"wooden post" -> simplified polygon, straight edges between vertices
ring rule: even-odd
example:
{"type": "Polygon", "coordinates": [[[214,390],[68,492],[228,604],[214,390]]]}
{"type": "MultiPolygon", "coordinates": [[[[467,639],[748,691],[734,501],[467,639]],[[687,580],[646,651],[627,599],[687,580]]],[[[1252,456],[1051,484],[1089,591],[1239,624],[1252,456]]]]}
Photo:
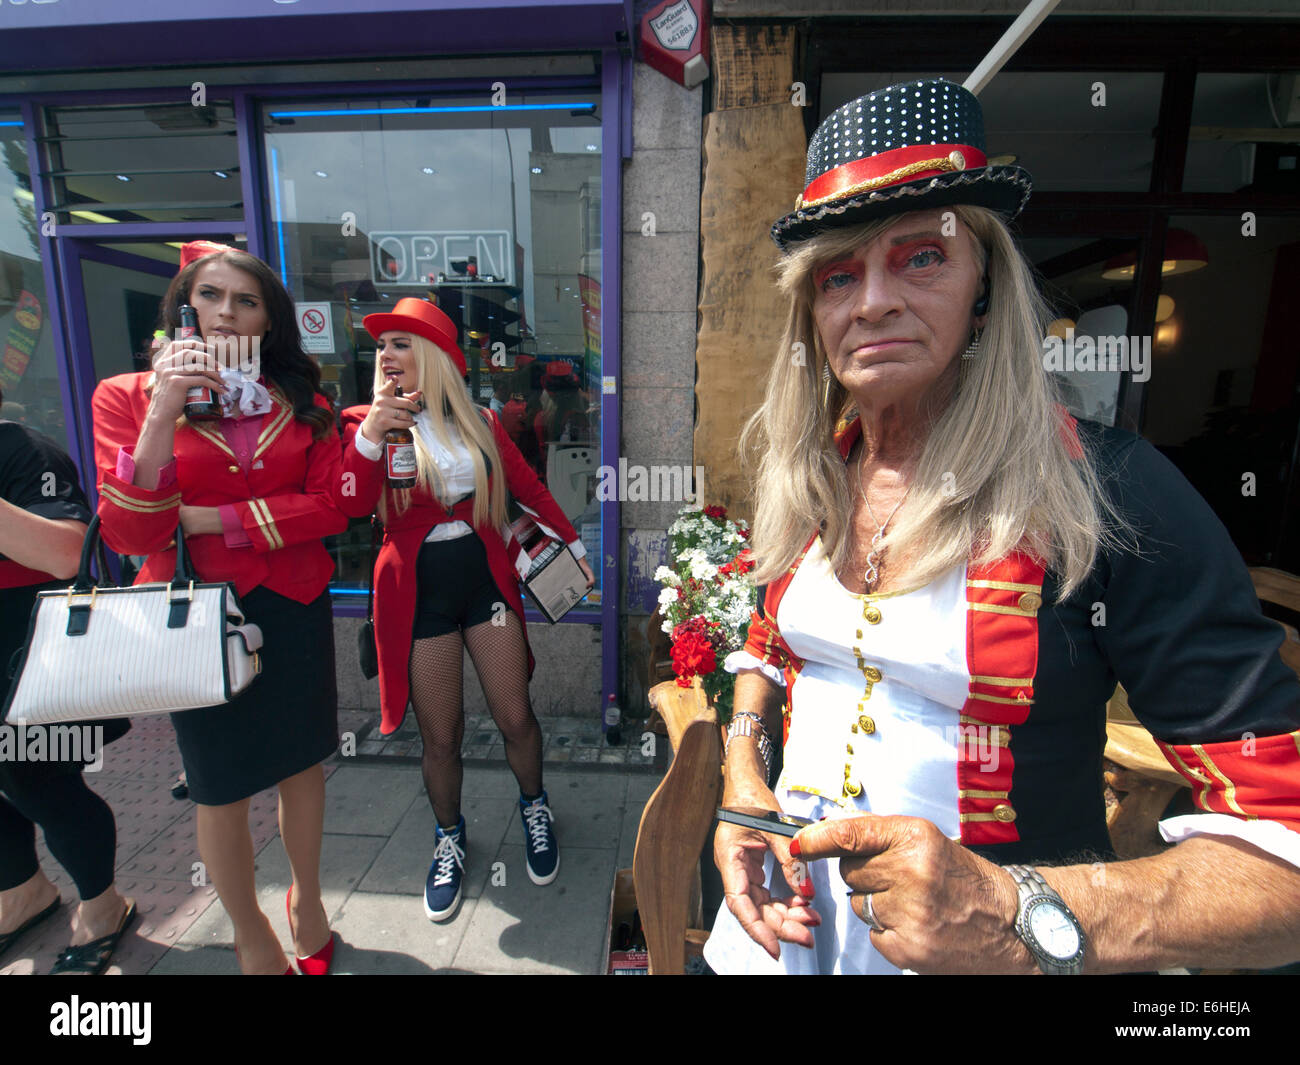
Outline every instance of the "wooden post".
{"type": "Polygon", "coordinates": [[[704,501],[721,503],[738,516],[750,517],[749,486],[738,465],[737,442],[743,424],[761,402],[766,375],[784,328],[785,311],[775,293],[773,270],[779,252],[768,236],[771,224],[790,210],[803,185],[806,145],[801,107],[793,103],[795,32],[794,28],[748,25],[713,26],[714,111],[705,118],[703,181],[700,224],[703,271],[700,287],[696,393],[699,413],[694,436],[695,464],[705,467],[704,501]]]}

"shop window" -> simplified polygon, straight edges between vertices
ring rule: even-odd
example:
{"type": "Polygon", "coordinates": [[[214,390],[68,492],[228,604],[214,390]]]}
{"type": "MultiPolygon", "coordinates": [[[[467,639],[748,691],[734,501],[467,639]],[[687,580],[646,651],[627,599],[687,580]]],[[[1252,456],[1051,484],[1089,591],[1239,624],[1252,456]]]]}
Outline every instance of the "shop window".
{"type": "MultiPolygon", "coordinates": [[[[1077,72],[1002,72],[979,95],[985,118],[987,154],[1003,163],[1015,162],[1032,173],[1035,191],[1147,191],[1150,186],[1163,74],[1157,73],[1077,72]]],[[[902,81],[938,77],[961,84],[968,73],[952,71],[940,73],[825,74],[822,79],[821,100],[822,117],[858,96],[902,81]]]]}
{"type": "Polygon", "coordinates": [[[1199,74],[1196,81],[1183,185],[1184,192],[1300,193],[1300,103],[1296,99],[1298,79],[1296,74],[1199,74]]]}
{"type": "MultiPolygon", "coordinates": [[[[307,345],[320,360],[324,382],[340,407],[369,402],[374,376],[374,343],[361,324],[366,314],[391,308],[403,296],[432,299],[454,320],[469,369],[468,386],[476,403],[500,407],[504,425],[596,557],[600,552],[600,509],[595,494],[599,461],[601,131],[594,93],[511,97],[504,107],[488,107],[484,97],[277,102],[262,109],[274,259],[301,312],[318,324],[307,345]]],[[[364,587],[368,529],[360,521],[335,541],[338,593],[364,587]]],[[[586,603],[599,604],[599,584],[586,603]]]]}
{"type": "Polygon", "coordinates": [[[0,418],[20,422],[45,433],[65,449],[69,448],[53,338],[56,323],[51,320],[41,263],[39,222],[35,210],[24,129],[19,114],[0,110],[0,389],[4,395],[0,418]]]}
{"type": "Polygon", "coordinates": [[[42,139],[52,197],[51,207],[60,222],[77,224],[127,222],[240,221],[243,217],[237,132],[232,104],[223,100],[202,103],[52,108],[45,110],[46,134],[42,139]]]}

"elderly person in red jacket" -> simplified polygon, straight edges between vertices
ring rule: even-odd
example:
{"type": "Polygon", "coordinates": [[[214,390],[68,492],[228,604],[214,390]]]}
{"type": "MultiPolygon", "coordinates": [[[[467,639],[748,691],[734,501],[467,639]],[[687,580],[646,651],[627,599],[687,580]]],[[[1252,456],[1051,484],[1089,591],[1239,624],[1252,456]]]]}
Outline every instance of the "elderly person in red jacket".
{"type": "Polygon", "coordinates": [[[377,508],[386,528],[374,575],[376,627],[383,733],[395,732],[404,717],[408,699],[414,706],[424,745],[423,775],[436,818],[436,848],[426,882],[424,906],[430,921],[450,919],[459,905],[466,844],[466,823],[461,815],[462,667],[464,648],[468,647],[494,719],[504,736],[508,762],[520,785],[528,874],[535,884],[549,884],[558,873],[558,851],[542,777],[542,736],[527,693],[533,667],[516,575],[500,530],[506,521],[505,489],[536,514],[543,529],[568,544],[591,585],[595,582],[577,534],[492,413],[474,406],[463,384],[466,366],[451,319],[430,302],[407,297],[391,313],[367,315],[363,324],[377,341],[374,401],[342,412],[345,446],[338,504],[350,516],[365,516],[377,508]],[[411,490],[386,488],[385,432],[399,428],[413,431],[418,478],[411,490]]]}
{"type": "Polygon", "coordinates": [[[168,336],[178,336],[180,304],[194,306],[202,338],[225,338],[259,354],[255,365],[223,369],[198,337],[167,342],[155,355],[153,373],[123,374],[101,382],[92,398],[103,539],[117,552],[148,556],[138,581],[169,581],[175,566],[174,532],[180,524],[194,568],[201,580],[233,582],[248,618],[263,632],[262,673],[248,690],[226,705],[172,714],[197,820],[199,853],[233,923],[236,951],[245,973],[285,973],[287,962],[277,937],[257,902],[248,814],[251,796],[273,785],[279,790],[279,826],[294,879],[286,902],[300,968],[309,975],[327,972],[334,944],[320,894],[319,872],[324,802],[323,761],[337,748],[337,704],[329,581],[334,565],[320,538],[343,531],[347,522],[332,500],[340,462],[334,417],[315,363],[302,350],[291,297],[266,264],[249,254],[220,246],[187,246],[180,270],[162,301],[161,322],[168,336]],[[192,421],[182,416],[189,388],[208,387],[228,398],[219,421],[192,421]]]}

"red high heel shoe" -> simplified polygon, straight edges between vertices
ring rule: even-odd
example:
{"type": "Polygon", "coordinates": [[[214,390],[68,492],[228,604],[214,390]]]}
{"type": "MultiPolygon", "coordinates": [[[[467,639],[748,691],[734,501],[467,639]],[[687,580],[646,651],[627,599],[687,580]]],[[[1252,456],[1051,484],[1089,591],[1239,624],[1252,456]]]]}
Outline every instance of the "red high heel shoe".
{"type": "MultiPolygon", "coordinates": [[[[309,957],[300,957],[295,955],[298,967],[303,975],[328,975],[334,954],[335,939],[331,930],[330,938],[326,945],[309,957]]],[[[291,908],[292,892],[292,884],[286,896],[286,910],[291,935],[293,939],[293,921],[291,908]]]]}
{"type": "MultiPolygon", "coordinates": [[[[299,975],[293,966],[293,965],[289,965],[283,975],[299,975]]],[[[239,948],[235,945],[234,950],[238,962],[240,959],[240,955],[239,948]]]]}

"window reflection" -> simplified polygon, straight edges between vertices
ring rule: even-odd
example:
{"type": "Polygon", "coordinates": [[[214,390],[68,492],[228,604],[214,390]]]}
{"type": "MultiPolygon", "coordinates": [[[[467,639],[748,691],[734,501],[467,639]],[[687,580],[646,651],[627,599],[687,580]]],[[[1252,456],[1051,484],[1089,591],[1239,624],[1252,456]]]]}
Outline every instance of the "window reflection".
{"type": "Polygon", "coordinates": [[[40,258],[39,237],[24,133],[17,114],[0,112],[0,389],[4,395],[0,418],[20,422],[48,435],[66,450],[68,443],[53,342],[53,333],[40,258]]]}
{"type": "MultiPolygon", "coordinates": [[[[600,512],[594,493],[599,462],[601,134],[594,93],[567,92],[561,96],[513,96],[506,107],[486,107],[479,97],[276,103],[263,112],[275,249],[283,276],[302,313],[309,306],[319,327],[306,343],[320,361],[325,388],[339,408],[370,401],[375,345],[362,326],[363,317],[411,296],[432,300],[453,319],[469,370],[467,385],[476,403],[496,410],[511,438],[597,556],[600,549],[600,512]]],[[[364,583],[367,531],[360,522],[336,542],[340,585],[364,583]]],[[[587,602],[599,603],[599,586],[587,602]]]]}

